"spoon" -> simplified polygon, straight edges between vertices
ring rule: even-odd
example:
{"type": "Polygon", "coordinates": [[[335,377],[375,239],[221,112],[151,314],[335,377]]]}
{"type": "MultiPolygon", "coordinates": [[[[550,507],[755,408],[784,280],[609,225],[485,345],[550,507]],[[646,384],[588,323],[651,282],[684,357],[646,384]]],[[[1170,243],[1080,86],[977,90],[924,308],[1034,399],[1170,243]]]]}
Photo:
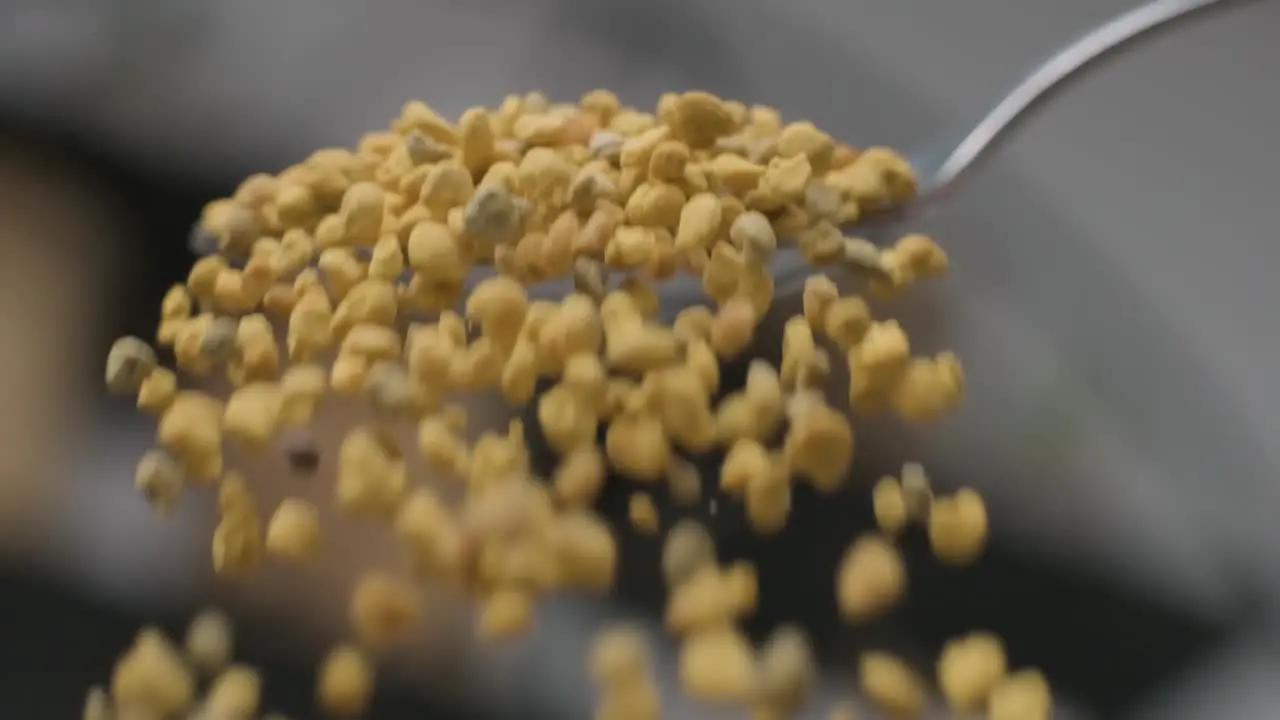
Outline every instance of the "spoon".
{"type": "MultiPolygon", "coordinates": [[[[1156,30],[1172,28],[1177,20],[1191,19],[1204,10],[1226,7],[1241,0],[1152,0],[1112,18],[1051,55],[1013,87],[972,127],[951,143],[936,143],[909,156],[908,160],[916,175],[917,191],[913,199],[892,211],[855,224],[860,234],[917,217],[955,188],[961,178],[983,159],[1044,101],[1068,85],[1068,81],[1102,65],[1095,62],[1133,44],[1136,39],[1156,37],[1156,30]]],[[[809,266],[794,252],[780,253],[775,266],[775,280],[781,286],[802,279],[809,266]]]]}
{"type": "Polygon", "coordinates": [[[1099,67],[1095,62],[1138,39],[1156,37],[1155,30],[1172,28],[1175,21],[1193,18],[1198,11],[1229,6],[1233,0],[1153,0],[1113,18],[1060,49],[1044,61],[1013,88],[949,150],[941,153],[923,153],[910,158],[918,183],[917,197],[909,204],[914,209],[937,199],[954,186],[962,175],[980,161],[1001,140],[1006,138],[1017,122],[1026,118],[1043,101],[1066,86],[1066,81],[1089,69],[1099,67]]]}
{"type": "MultiPolygon", "coordinates": [[[[953,143],[935,143],[925,151],[912,153],[908,159],[916,175],[917,189],[915,197],[902,206],[859,222],[854,226],[860,234],[883,234],[883,229],[918,217],[955,187],[962,176],[984,158],[1044,101],[1086,70],[1099,67],[1096,61],[1132,44],[1137,39],[1155,37],[1155,30],[1171,28],[1177,20],[1191,19],[1203,10],[1225,7],[1244,0],[1152,0],[1111,19],[1051,55],[1010,90],[971,128],[953,143]]],[[[781,248],[773,263],[775,282],[779,290],[792,287],[812,270],[807,262],[794,250],[781,248]]],[[[691,300],[701,292],[698,278],[679,276],[661,284],[665,298],[691,300]]],[[[197,256],[217,251],[217,240],[199,228],[197,222],[188,241],[189,248],[197,256]]],[[[571,281],[562,279],[538,283],[537,295],[561,296],[571,288],[571,281]]],[[[480,275],[491,275],[493,270],[488,269],[480,275]]],[[[674,303],[673,308],[687,303],[674,303]]]]}

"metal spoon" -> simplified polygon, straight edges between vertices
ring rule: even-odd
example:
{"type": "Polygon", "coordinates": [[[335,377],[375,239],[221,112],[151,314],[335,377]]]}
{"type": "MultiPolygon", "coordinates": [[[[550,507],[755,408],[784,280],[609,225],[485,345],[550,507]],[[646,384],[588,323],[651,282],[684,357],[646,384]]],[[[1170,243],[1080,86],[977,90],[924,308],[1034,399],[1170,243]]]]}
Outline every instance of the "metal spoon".
{"type": "Polygon", "coordinates": [[[1138,39],[1155,37],[1154,30],[1171,28],[1176,20],[1191,19],[1198,11],[1229,6],[1234,0],[1153,0],[1113,18],[1062,48],[1043,62],[1012,89],[972,128],[953,146],[941,153],[924,153],[910,158],[918,180],[918,195],[909,205],[913,209],[935,200],[955,185],[960,177],[986,155],[1001,140],[1007,137],[1015,124],[1029,116],[1039,103],[1066,86],[1066,81],[1092,67],[1098,67],[1095,62],[1138,39]]]}
{"type": "MultiPolygon", "coordinates": [[[[1177,20],[1191,19],[1200,11],[1225,7],[1244,0],[1153,0],[1109,20],[1051,55],[1010,90],[970,129],[956,140],[943,136],[948,142],[935,143],[907,157],[917,177],[917,194],[910,202],[890,212],[861,221],[853,229],[859,234],[876,236],[904,221],[918,218],[923,211],[953,190],[962,176],[989,155],[999,142],[1007,138],[1018,122],[1027,119],[1040,104],[1068,85],[1068,81],[1099,65],[1095,62],[1123,48],[1134,46],[1133,40],[1155,37],[1157,29],[1171,29],[1177,20]]],[[[809,266],[795,254],[789,252],[775,260],[775,279],[780,287],[802,279],[809,266]]]]}
{"type": "MultiPolygon", "coordinates": [[[[1173,27],[1173,21],[1192,17],[1202,10],[1225,7],[1240,0],[1153,0],[1109,20],[1050,56],[1009,91],[971,128],[961,134],[958,140],[948,135],[907,156],[917,179],[917,195],[907,203],[890,211],[869,216],[843,229],[848,234],[854,234],[880,241],[891,241],[903,223],[918,220],[927,208],[933,205],[957,185],[960,178],[993,150],[1000,140],[1007,138],[1016,124],[1025,119],[1045,100],[1086,69],[1101,67],[1096,61],[1123,47],[1132,47],[1130,41],[1155,35],[1154,30],[1173,27]]],[[[786,248],[779,251],[771,263],[777,294],[793,292],[814,269],[795,249],[786,248]]],[[[701,294],[698,278],[679,276],[663,283],[664,305],[676,309],[697,300],[701,294]]]]}

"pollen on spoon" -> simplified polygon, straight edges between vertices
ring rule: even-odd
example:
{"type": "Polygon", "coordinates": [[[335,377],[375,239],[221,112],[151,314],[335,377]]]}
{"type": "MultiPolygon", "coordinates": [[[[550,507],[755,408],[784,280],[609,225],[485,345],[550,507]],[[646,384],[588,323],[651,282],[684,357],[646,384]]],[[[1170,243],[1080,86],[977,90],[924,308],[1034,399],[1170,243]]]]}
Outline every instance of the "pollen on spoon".
{"type": "MultiPolygon", "coordinates": [[[[470,108],[455,122],[414,100],[385,128],[365,134],[352,149],[327,148],[276,174],[259,173],[206,207],[189,241],[198,258],[184,281],[165,294],[156,342],[175,363],[163,368],[155,347],[140,338],[122,338],[108,354],[107,388],[158,415],[155,447],[135,478],[143,497],[163,512],[185,492],[216,493],[218,521],[209,543],[216,573],[245,581],[272,562],[327,564],[326,548],[343,546],[341,526],[327,527],[327,510],[297,496],[273,501],[235,467],[229,445],[281,453],[289,469],[278,482],[329,482],[335,511],[381,527],[408,556],[407,575],[371,566],[347,593],[347,619],[355,644],[334,648],[317,668],[315,700],[328,715],[363,715],[376,688],[377,653],[408,640],[423,621],[419,580],[457,589],[476,605],[475,637],[486,644],[517,639],[534,629],[539,601],[559,591],[597,595],[611,591],[623,564],[618,529],[595,509],[605,490],[627,482],[627,518],[636,534],[663,537],[667,631],[681,642],[678,675],[684,692],[697,700],[742,704],[757,718],[789,718],[807,693],[813,662],[804,637],[784,627],[757,653],[738,624],[757,610],[760,582],[751,561],[720,562],[709,526],[731,526],[740,506],[753,536],[773,536],[789,525],[795,488],[833,494],[849,479],[855,444],[849,410],[927,424],[956,409],[964,393],[964,373],[955,354],[918,355],[896,320],[876,318],[862,294],[891,297],[947,270],[946,253],[925,235],[908,235],[887,246],[842,235],[841,226],[911,199],[917,182],[907,161],[888,147],[852,148],[803,120],[785,122],[778,111],[694,92],[664,94],[652,111],[623,107],[613,93],[593,90],[576,103],[552,103],[540,93],[508,96],[497,109],[470,108]],[[806,269],[801,309],[786,320],[777,368],[759,348],[777,311],[779,245],[806,269]],[[332,401],[364,403],[366,412],[335,444],[317,438],[317,410],[332,401]],[[470,427],[465,406],[488,395],[532,412],[504,427],[470,427]],[[702,296],[665,322],[671,279],[700,287],[702,296]],[[226,378],[230,396],[179,386],[179,376],[226,378]],[[532,467],[533,432],[555,456],[544,483],[532,467]],[[833,406],[824,390],[843,364],[851,381],[847,399],[833,406]],[[721,376],[735,359],[749,363],[744,386],[729,393],[721,376]],[[702,521],[671,518],[655,497],[667,497],[682,515],[703,507],[702,521]],[[845,291],[822,270],[839,271],[862,288],[845,291]],[[577,292],[548,294],[561,281],[577,292]],[[719,519],[720,493],[733,503],[719,519]],[[702,459],[723,452],[717,468],[702,459]]],[[[971,564],[985,546],[988,517],[977,493],[939,494],[911,515],[881,488],[876,520],[891,529],[861,537],[833,569],[840,615],[851,624],[870,620],[904,598],[907,574],[894,535],[910,522],[924,528],[937,558],[951,565],[971,564]]],[[[106,687],[91,692],[85,703],[100,720],[105,702],[168,718],[202,707],[215,717],[259,717],[259,675],[230,661],[226,633],[211,640],[221,675],[206,691],[207,657],[186,658],[149,630],[125,654],[106,687]]],[[[990,642],[948,657],[944,690],[952,704],[990,707],[1018,720],[1047,719],[1048,690],[1037,675],[1003,677],[990,642]]],[[[614,630],[603,635],[589,661],[601,691],[595,717],[658,720],[663,700],[636,633],[614,630]]],[[[863,661],[864,692],[894,716],[917,716],[927,685],[882,653],[863,661]]],[[[912,467],[889,490],[920,486],[924,470],[912,467]]]]}

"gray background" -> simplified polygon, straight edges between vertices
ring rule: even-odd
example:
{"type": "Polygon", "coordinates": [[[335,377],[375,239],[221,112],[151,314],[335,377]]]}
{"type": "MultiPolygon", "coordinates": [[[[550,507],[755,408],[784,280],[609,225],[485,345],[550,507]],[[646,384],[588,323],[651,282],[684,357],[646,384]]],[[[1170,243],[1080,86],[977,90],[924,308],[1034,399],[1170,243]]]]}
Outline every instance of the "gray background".
{"type": "MultiPolygon", "coordinates": [[[[1280,85],[1276,78],[1280,2],[1263,0],[1213,16],[1149,44],[1078,83],[1024,127],[926,226],[950,248],[955,277],[904,310],[932,344],[956,346],[969,368],[973,398],[963,417],[929,436],[922,454],[987,492],[998,530],[1074,561],[1103,567],[1139,589],[1208,616],[1227,612],[1227,588],[1280,591],[1280,484],[1278,477],[1280,323],[1272,274],[1280,259],[1274,230],[1280,85]]],[[[1132,3],[1105,0],[825,0],[686,2],[438,0],[175,3],[10,3],[0,4],[0,90],[50,112],[77,111],[85,126],[154,161],[246,172],[280,166],[321,144],[344,143],[387,120],[408,96],[422,96],[447,113],[536,86],[568,99],[593,86],[608,86],[641,105],[668,88],[702,87],[804,116],[856,143],[922,147],[961,132],[1046,52],[1132,3]]],[[[203,552],[198,539],[158,544],[125,487],[88,481],[74,502],[119,505],[77,543],[48,545],[72,573],[95,573],[127,594],[144,575],[184,593],[178,569],[203,552]]],[[[1280,701],[1266,632],[1184,684],[1187,696],[1150,711],[1151,718],[1273,718],[1280,701]]],[[[102,435],[85,464],[99,474],[113,454],[123,476],[143,437],[102,435]]],[[[89,517],[67,498],[66,517],[89,517]]]]}

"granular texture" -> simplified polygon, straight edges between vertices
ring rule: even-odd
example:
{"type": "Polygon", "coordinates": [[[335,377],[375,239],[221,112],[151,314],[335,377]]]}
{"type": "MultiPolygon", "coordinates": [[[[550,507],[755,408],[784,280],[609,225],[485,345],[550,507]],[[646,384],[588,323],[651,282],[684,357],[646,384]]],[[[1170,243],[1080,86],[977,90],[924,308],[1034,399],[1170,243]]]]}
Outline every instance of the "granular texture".
{"type": "MultiPolygon", "coordinates": [[[[802,482],[827,495],[844,487],[857,451],[851,415],[893,414],[921,426],[954,411],[964,395],[964,373],[955,354],[919,355],[899,322],[875,314],[868,300],[892,296],[947,270],[947,255],[930,237],[912,233],[883,248],[841,229],[912,199],[916,180],[904,157],[886,147],[853,148],[804,120],[784,122],[779,112],[696,91],[664,94],[652,112],[626,107],[611,92],[596,90],[563,105],[531,92],[448,120],[421,101],[408,102],[386,129],[369,132],[352,148],[326,148],[275,174],[256,174],[204,209],[195,234],[208,251],[164,297],[154,344],[130,336],[115,342],[106,362],[106,385],[158,418],[156,445],[138,465],[136,485],[161,516],[189,493],[216,487],[219,501],[210,559],[220,575],[252,576],[267,562],[322,563],[330,538],[318,507],[295,497],[265,509],[223,452],[226,447],[282,453],[298,483],[333,463],[333,504],[339,511],[383,526],[398,539],[414,576],[457,589],[475,601],[477,637],[494,642],[529,632],[538,600],[553,592],[606,593],[615,581],[619,533],[592,509],[612,471],[632,484],[625,527],[666,537],[661,569],[670,596],[664,624],[682,644],[678,674],[685,692],[703,701],[741,705],[760,718],[785,718],[802,708],[815,671],[810,643],[797,628],[780,627],[762,648],[753,649],[738,624],[755,611],[759,588],[750,563],[720,564],[710,533],[696,523],[665,517],[650,495],[662,485],[676,505],[690,507],[728,496],[742,502],[752,531],[771,536],[790,523],[792,490],[802,482]],[[814,270],[802,286],[803,311],[783,321],[780,364],[751,359],[744,387],[720,397],[720,363],[744,355],[774,304],[773,258],[783,252],[800,255],[814,270]],[[470,429],[461,403],[483,394],[533,408],[532,419],[559,461],[548,479],[533,477],[524,424],[470,429]],[[311,424],[326,398],[356,399],[368,408],[334,448],[317,444],[311,424]],[[665,324],[660,313],[661,284],[678,276],[694,277],[704,295],[665,324]],[[687,454],[723,450],[720,474],[705,484],[687,454]],[[832,405],[822,390],[835,373],[848,373],[847,407],[832,405]],[[194,388],[218,375],[233,388],[224,398],[194,388]],[[156,346],[171,353],[176,367],[161,366],[156,346]],[[414,426],[410,447],[393,429],[414,426]]],[[[908,462],[899,478],[884,477],[872,493],[879,530],[855,540],[837,569],[837,604],[847,622],[863,623],[890,609],[908,590],[908,572],[895,543],[910,524],[924,527],[935,555],[949,565],[971,564],[985,546],[988,518],[981,498],[969,488],[936,496],[921,465],[908,462]]],[[[220,616],[201,616],[188,639],[187,661],[158,634],[147,630],[121,660],[107,690],[91,693],[86,718],[121,709],[167,717],[199,707],[227,719],[256,716],[261,682],[252,669],[231,664],[229,630],[220,616]],[[196,678],[216,674],[209,692],[197,698],[196,678]]],[[[350,642],[334,649],[319,666],[316,697],[322,712],[358,716],[369,704],[375,672],[370,652],[404,639],[426,612],[414,583],[372,566],[350,591],[350,642]]],[[[1035,670],[1008,674],[998,639],[976,634],[947,647],[937,669],[943,698],[960,711],[990,709],[991,718],[1047,718],[1048,692],[1035,670]]],[[[632,628],[606,629],[591,652],[590,674],[600,685],[599,719],[642,720],[662,716],[646,646],[632,628]]],[[[933,694],[917,672],[889,654],[868,650],[859,664],[864,692],[896,718],[917,717],[933,694]]]]}

